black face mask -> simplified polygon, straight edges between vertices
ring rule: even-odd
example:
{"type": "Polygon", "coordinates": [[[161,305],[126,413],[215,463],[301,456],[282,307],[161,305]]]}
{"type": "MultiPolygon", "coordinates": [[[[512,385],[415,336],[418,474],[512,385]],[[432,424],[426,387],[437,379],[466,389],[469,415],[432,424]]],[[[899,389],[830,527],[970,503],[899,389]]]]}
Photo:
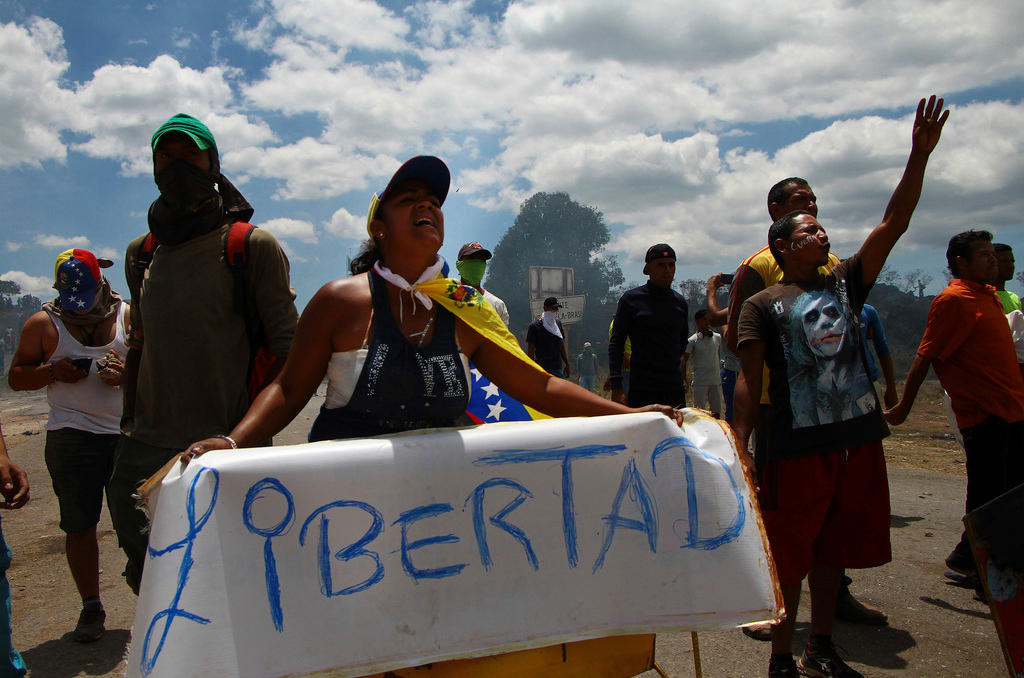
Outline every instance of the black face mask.
{"type": "Polygon", "coordinates": [[[206,233],[221,225],[224,217],[222,199],[217,190],[218,174],[207,172],[182,159],[176,159],[154,176],[154,180],[162,195],[151,204],[149,212],[149,229],[161,244],[175,245],[206,233]]]}

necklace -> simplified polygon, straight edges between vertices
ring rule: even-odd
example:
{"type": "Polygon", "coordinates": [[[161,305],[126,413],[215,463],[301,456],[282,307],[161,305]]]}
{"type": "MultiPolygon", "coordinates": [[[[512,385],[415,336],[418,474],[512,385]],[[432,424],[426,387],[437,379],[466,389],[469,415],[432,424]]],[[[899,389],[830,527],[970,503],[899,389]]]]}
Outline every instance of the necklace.
{"type": "Polygon", "coordinates": [[[416,337],[420,337],[416,348],[421,348],[429,331],[432,326],[436,313],[430,316],[423,329],[419,332],[411,333],[408,338],[411,340],[416,337]]]}

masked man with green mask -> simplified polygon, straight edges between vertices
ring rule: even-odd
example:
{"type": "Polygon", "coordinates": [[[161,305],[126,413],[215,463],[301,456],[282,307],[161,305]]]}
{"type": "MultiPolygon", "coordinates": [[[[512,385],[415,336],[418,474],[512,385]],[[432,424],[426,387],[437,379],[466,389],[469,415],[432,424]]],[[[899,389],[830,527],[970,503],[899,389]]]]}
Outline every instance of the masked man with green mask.
{"type": "Polygon", "coordinates": [[[486,249],[478,242],[472,242],[464,244],[459,252],[456,267],[460,275],[462,283],[470,285],[482,293],[484,297],[493,307],[505,325],[509,327],[509,315],[505,303],[500,298],[483,288],[481,284],[486,269],[487,261],[492,257],[492,253],[486,249]]]}
{"type": "Polygon", "coordinates": [[[262,384],[269,383],[287,355],[297,321],[287,257],[272,234],[256,227],[246,233],[244,267],[239,274],[228,266],[226,238],[233,224],[240,223],[244,233],[254,209],[221,172],[217,143],[207,126],[190,115],[176,114],[157,129],[151,140],[155,182],[159,193],[148,210],[149,233],[128,244],[124,272],[131,294],[129,347],[123,380],[124,410],[107,499],[119,544],[129,558],[124,574],[131,589],[138,593],[147,546],[146,519],[132,495],[140,484],[193,441],[229,433],[247,412],[250,357],[254,350],[246,320],[257,317],[263,342],[278,362],[262,384]],[[155,242],[146,255],[143,246],[155,242]]]}

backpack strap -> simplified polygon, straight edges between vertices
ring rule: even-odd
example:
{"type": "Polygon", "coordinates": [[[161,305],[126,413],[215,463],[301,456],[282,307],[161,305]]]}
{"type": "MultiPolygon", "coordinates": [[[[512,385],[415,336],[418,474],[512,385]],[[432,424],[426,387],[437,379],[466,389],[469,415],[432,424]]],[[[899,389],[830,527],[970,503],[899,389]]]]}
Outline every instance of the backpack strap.
{"type": "Polygon", "coordinates": [[[152,261],[154,252],[157,245],[156,237],[152,233],[148,233],[141,244],[138,252],[136,253],[134,265],[136,269],[144,272],[148,268],[152,261]]]}
{"type": "Polygon", "coordinates": [[[250,404],[258,396],[275,367],[281,360],[273,355],[266,344],[264,329],[254,305],[248,294],[246,268],[249,252],[249,239],[256,227],[246,222],[235,222],[229,227],[224,239],[224,253],[225,261],[232,273],[235,285],[234,302],[236,309],[243,317],[250,350],[248,370],[247,394],[250,404]]]}
{"type": "Polygon", "coordinates": [[[225,261],[232,273],[234,281],[234,308],[245,319],[246,333],[250,341],[250,346],[255,347],[258,343],[258,324],[252,316],[252,311],[249,307],[248,293],[245,274],[249,251],[249,238],[256,227],[246,222],[238,222],[232,223],[224,237],[224,255],[225,261]]]}

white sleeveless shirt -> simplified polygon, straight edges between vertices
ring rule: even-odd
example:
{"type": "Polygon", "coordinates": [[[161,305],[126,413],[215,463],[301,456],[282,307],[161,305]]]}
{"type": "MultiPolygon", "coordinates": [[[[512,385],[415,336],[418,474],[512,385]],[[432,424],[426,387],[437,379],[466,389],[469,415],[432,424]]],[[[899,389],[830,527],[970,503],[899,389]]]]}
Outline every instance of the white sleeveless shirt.
{"type": "Polygon", "coordinates": [[[50,314],[50,318],[58,332],[58,344],[49,360],[55,362],[67,357],[72,359],[85,357],[93,359],[86,377],[74,383],[56,382],[49,385],[47,391],[50,413],[45,429],[72,428],[97,434],[116,434],[120,432],[120,421],[123,408],[121,387],[112,387],[102,382],[97,374],[96,360],[105,356],[110,349],[114,350],[124,359],[127,353],[126,338],[124,323],[124,303],[117,307],[114,339],[107,345],[94,347],[84,346],[73,337],[61,321],[50,314]]]}

